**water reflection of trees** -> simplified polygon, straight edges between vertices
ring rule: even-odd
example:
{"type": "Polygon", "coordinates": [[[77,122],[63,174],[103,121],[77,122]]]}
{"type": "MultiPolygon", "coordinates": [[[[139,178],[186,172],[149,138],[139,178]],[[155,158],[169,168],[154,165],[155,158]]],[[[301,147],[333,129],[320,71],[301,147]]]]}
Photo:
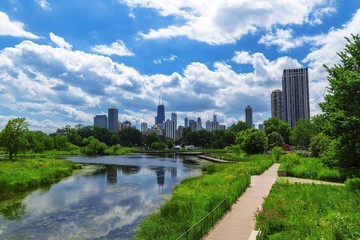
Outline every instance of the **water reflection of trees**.
{"type": "Polygon", "coordinates": [[[141,169],[141,167],[139,166],[131,166],[123,165],[119,165],[118,168],[122,173],[127,174],[137,174],[141,169]]]}

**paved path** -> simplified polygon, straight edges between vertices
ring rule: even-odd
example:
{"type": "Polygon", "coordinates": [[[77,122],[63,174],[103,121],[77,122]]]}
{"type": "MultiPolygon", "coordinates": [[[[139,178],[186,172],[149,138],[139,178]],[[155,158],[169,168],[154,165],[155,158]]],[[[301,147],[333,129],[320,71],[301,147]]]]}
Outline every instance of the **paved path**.
{"type": "Polygon", "coordinates": [[[229,213],[225,215],[223,219],[220,222],[204,239],[209,240],[248,240],[255,227],[255,215],[257,208],[261,209],[263,198],[267,196],[269,192],[276,180],[277,176],[277,170],[280,164],[274,164],[269,169],[259,176],[251,176],[251,183],[245,192],[232,207],[229,213]]]}
{"type": "Polygon", "coordinates": [[[344,186],[344,183],[329,182],[325,181],[315,180],[307,179],[292,177],[279,177],[279,179],[282,179],[287,180],[291,182],[297,183],[310,184],[320,184],[331,185],[344,186]]]}

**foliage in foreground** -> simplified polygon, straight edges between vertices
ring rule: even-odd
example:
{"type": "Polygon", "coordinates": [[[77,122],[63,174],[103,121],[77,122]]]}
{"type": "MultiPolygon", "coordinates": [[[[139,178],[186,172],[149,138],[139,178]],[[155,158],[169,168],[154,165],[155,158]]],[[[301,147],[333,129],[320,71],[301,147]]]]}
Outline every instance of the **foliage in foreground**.
{"type": "Polygon", "coordinates": [[[286,170],[288,176],[318,180],[339,182],[343,182],[345,177],[343,176],[338,168],[334,168],[332,169],[327,166],[318,158],[304,157],[294,153],[283,155],[280,159],[281,164],[280,168],[286,170]]]}
{"type": "Polygon", "coordinates": [[[360,191],[348,191],[345,187],[341,186],[297,184],[282,182],[277,182],[272,188],[271,192],[265,200],[262,211],[258,212],[256,219],[257,220],[256,227],[261,229],[261,239],[360,239],[360,191]]]}
{"type": "Polygon", "coordinates": [[[271,157],[266,155],[257,155],[253,159],[243,163],[231,164],[219,164],[209,165],[203,168],[206,172],[204,175],[182,181],[182,183],[174,189],[171,199],[166,203],[160,207],[159,211],[151,215],[142,222],[138,229],[136,239],[175,239],[201,219],[219,203],[228,196],[228,207],[243,193],[249,184],[251,174],[259,174],[266,170],[272,164],[271,157]]]}
{"type": "Polygon", "coordinates": [[[2,200],[10,197],[18,192],[24,191],[33,188],[41,186],[58,181],[60,178],[71,175],[73,170],[81,166],[70,161],[50,159],[19,159],[15,161],[0,160],[0,200],[2,200]]]}

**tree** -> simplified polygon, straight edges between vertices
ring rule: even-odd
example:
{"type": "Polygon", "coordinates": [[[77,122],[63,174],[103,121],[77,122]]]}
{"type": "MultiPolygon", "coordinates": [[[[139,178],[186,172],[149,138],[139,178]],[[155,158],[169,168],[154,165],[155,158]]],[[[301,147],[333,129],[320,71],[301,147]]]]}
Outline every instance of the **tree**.
{"type": "Polygon", "coordinates": [[[26,150],[27,146],[28,146],[27,135],[29,131],[28,126],[29,128],[29,125],[26,120],[25,118],[14,118],[16,119],[9,120],[7,124],[3,130],[1,131],[0,138],[0,145],[4,147],[9,155],[10,159],[12,159],[13,155],[23,151],[26,150]]]}
{"type": "Polygon", "coordinates": [[[292,129],[290,139],[291,143],[301,149],[308,149],[310,145],[311,139],[315,134],[316,136],[316,126],[308,119],[299,119],[301,120],[297,121],[296,126],[292,129]]]}
{"type": "Polygon", "coordinates": [[[143,145],[143,138],[142,133],[138,130],[134,128],[127,128],[120,131],[119,130],[120,141],[121,145],[127,147],[135,147],[135,146],[139,147],[143,145]]]}
{"type": "Polygon", "coordinates": [[[83,149],[84,154],[89,155],[99,155],[104,154],[105,151],[107,147],[106,144],[101,142],[92,136],[83,139],[83,145],[85,145],[85,147],[83,149]]]}
{"type": "Polygon", "coordinates": [[[283,138],[285,143],[289,143],[290,129],[290,125],[286,122],[277,118],[278,117],[272,117],[267,120],[264,121],[264,128],[266,136],[273,132],[278,132],[283,138]]]}
{"type": "Polygon", "coordinates": [[[237,133],[241,131],[243,131],[250,128],[250,127],[247,123],[240,121],[236,122],[238,123],[232,125],[229,129],[231,131],[237,133]]]}
{"type": "Polygon", "coordinates": [[[311,152],[312,156],[317,157],[319,157],[327,150],[330,143],[330,142],[329,138],[323,133],[321,132],[311,138],[310,147],[311,152]]]}
{"type": "Polygon", "coordinates": [[[268,146],[269,148],[273,148],[277,146],[280,147],[282,147],[284,145],[284,141],[282,136],[277,132],[274,132],[270,133],[267,137],[268,142],[268,146]]]}
{"type": "Polygon", "coordinates": [[[257,129],[248,129],[246,130],[238,133],[236,141],[240,146],[240,148],[246,152],[248,154],[250,154],[263,153],[266,147],[266,137],[265,132],[257,129]]]}
{"type": "Polygon", "coordinates": [[[30,150],[36,153],[39,153],[44,151],[45,150],[50,150],[54,148],[54,139],[46,134],[40,131],[29,131],[27,135],[28,147],[30,150]]]}
{"type": "Polygon", "coordinates": [[[347,168],[360,168],[360,93],[360,39],[359,35],[352,35],[352,40],[346,38],[347,43],[343,52],[337,53],[340,58],[340,63],[335,65],[331,68],[324,66],[328,73],[328,78],[329,84],[328,91],[325,97],[325,102],[319,104],[325,116],[326,122],[325,134],[338,141],[339,146],[336,150],[340,165],[347,168]]]}

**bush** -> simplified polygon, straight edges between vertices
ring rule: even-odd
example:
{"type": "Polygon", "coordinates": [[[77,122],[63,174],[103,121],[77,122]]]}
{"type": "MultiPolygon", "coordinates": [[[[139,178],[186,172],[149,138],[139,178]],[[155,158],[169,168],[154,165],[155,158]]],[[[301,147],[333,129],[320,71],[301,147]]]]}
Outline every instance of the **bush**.
{"type": "Polygon", "coordinates": [[[277,162],[279,161],[281,156],[283,152],[283,148],[278,146],[277,146],[273,148],[272,151],[272,155],[275,161],[277,162]]]}
{"type": "Polygon", "coordinates": [[[284,170],[290,171],[295,165],[299,164],[299,160],[297,155],[294,153],[289,153],[282,156],[281,155],[280,162],[284,170]]]}
{"type": "Polygon", "coordinates": [[[347,179],[345,182],[345,186],[352,191],[359,191],[360,189],[360,178],[354,178],[350,179],[347,179]]]}

